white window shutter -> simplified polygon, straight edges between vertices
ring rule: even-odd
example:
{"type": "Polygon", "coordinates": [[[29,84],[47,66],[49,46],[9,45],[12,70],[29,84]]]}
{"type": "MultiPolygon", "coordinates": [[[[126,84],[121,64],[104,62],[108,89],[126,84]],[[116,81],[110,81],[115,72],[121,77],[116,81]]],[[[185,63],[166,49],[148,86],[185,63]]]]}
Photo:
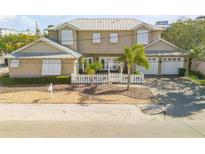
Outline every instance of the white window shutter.
{"type": "Polygon", "coordinates": [[[73,37],[73,30],[62,30],[61,35],[61,41],[62,45],[73,45],[73,40],[74,42],[73,37]]]}
{"type": "Polygon", "coordinates": [[[101,41],[101,33],[93,33],[93,43],[100,43],[101,41]]]}
{"type": "Polygon", "coordinates": [[[110,43],[118,43],[118,33],[110,33],[110,43]]]}
{"type": "Polygon", "coordinates": [[[140,44],[148,44],[148,30],[138,30],[137,33],[137,43],[140,44]]]}
{"type": "Polygon", "coordinates": [[[45,75],[61,75],[61,60],[59,59],[44,59],[42,65],[42,73],[40,74],[45,75]]]}

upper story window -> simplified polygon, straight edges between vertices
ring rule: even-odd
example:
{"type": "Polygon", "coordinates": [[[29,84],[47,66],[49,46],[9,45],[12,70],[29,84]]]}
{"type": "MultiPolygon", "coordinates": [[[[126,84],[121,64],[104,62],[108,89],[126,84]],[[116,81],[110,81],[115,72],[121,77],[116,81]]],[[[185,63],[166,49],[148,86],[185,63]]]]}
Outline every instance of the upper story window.
{"type": "Polygon", "coordinates": [[[138,30],[137,33],[137,43],[140,44],[148,44],[148,30],[138,30]]]}
{"type": "Polygon", "coordinates": [[[62,30],[61,33],[61,41],[62,45],[73,45],[73,31],[71,30],[62,30]]]}
{"type": "Polygon", "coordinates": [[[93,43],[100,43],[101,41],[101,33],[93,33],[93,43]]]}
{"type": "Polygon", "coordinates": [[[118,43],[118,33],[110,33],[110,43],[118,43]]]}

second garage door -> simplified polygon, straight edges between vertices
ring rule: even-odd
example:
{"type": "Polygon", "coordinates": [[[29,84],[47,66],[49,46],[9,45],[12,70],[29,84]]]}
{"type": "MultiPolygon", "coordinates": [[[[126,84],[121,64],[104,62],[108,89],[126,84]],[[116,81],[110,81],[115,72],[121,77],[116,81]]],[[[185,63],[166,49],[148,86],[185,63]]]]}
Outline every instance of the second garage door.
{"type": "Polygon", "coordinates": [[[148,75],[158,75],[158,70],[159,58],[155,57],[149,57],[148,59],[150,67],[149,69],[145,69],[144,67],[140,67],[137,69],[143,73],[143,74],[148,75]]]}
{"type": "Polygon", "coordinates": [[[178,70],[179,68],[183,68],[184,62],[184,58],[182,57],[163,57],[162,59],[162,63],[161,74],[164,75],[176,75],[178,74],[178,70]]]}

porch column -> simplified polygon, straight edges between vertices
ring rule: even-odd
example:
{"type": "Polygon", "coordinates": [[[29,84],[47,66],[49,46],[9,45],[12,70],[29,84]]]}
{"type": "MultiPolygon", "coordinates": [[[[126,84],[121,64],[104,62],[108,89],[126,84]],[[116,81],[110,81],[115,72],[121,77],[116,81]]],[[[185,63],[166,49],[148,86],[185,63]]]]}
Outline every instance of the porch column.
{"type": "Polygon", "coordinates": [[[110,62],[108,60],[108,75],[110,72],[110,62]]]}
{"type": "Polygon", "coordinates": [[[78,71],[77,66],[78,61],[76,59],[74,62],[74,74],[77,74],[77,69],[78,71]]]}
{"type": "Polygon", "coordinates": [[[82,68],[83,74],[85,72],[85,68],[84,61],[82,63],[82,68]]]}
{"type": "Polygon", "coordinates": [[[123,63],[121,61],[120,66],[120,72],[122,75],[123,71],[123,63]]]}

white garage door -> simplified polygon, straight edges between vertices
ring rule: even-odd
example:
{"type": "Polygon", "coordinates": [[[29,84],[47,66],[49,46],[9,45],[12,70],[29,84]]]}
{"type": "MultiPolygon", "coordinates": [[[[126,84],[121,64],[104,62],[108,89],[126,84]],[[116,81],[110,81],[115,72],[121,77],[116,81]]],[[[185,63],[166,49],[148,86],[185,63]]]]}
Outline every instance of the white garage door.
{"type": "Polygon", "coordinates": [[[180,57],[163,57],[162,59],[162,63],[161,74],[164,75],[177,75],[178,73],[178,68],[183,68],[184,62],[184,58],[180,57]]]}
{"type": "Polygon", "coordinates": [[[148,59],[150,66],[150,68],[148,69],[143,68],[145,67],[140,67],[137,69],[146,75],[158,75],[158,68],[159,58],[155,57],[149,57],[148,59]]]}
{"type": "Polygon", "coordinates": [[[47,60],[43,60],[42,67],[42,75],[61,75],[61,60],[45,59],[47,60]]]}

